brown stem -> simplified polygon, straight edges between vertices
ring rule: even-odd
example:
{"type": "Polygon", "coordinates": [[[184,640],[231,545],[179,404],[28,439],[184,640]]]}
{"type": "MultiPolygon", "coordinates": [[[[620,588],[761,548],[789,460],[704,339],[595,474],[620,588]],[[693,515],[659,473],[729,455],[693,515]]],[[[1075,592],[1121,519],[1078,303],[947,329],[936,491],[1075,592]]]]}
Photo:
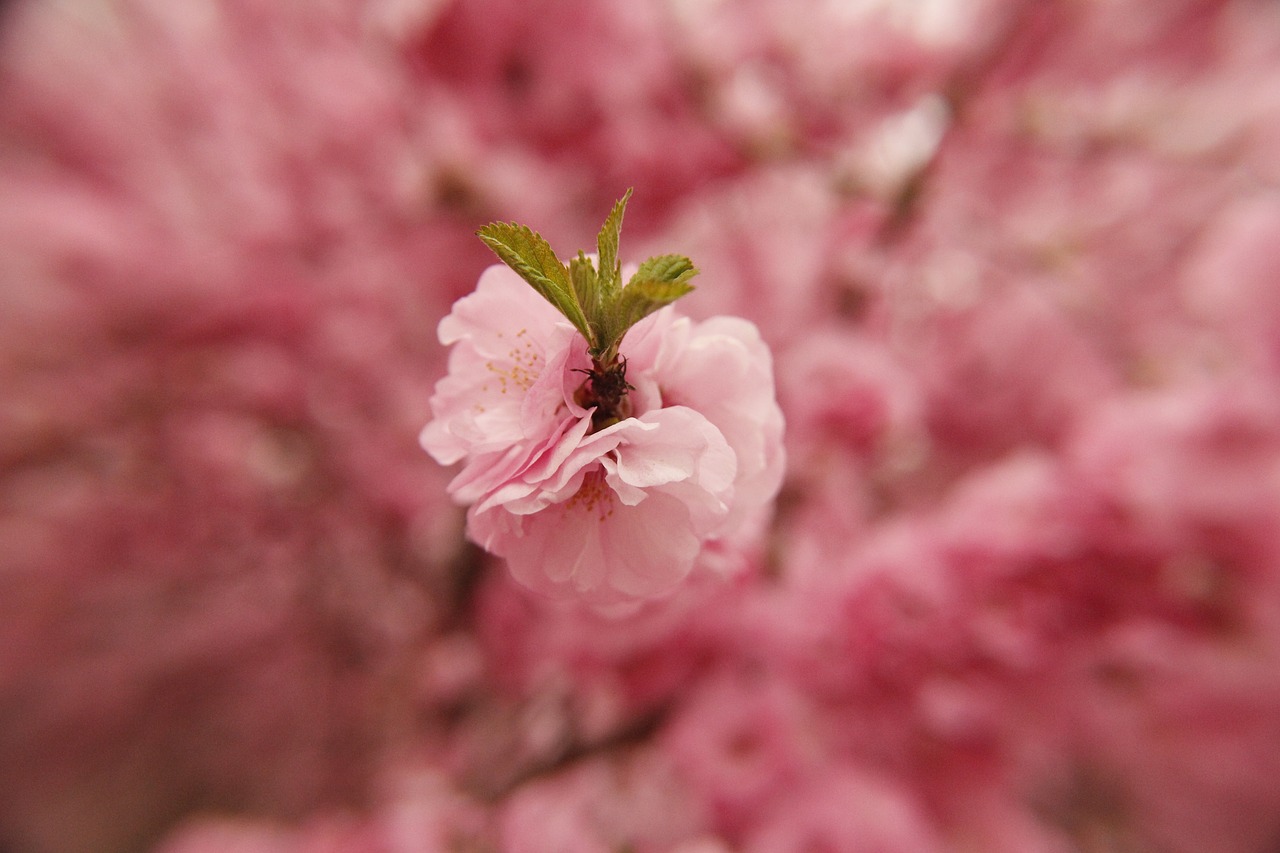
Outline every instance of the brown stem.
{"type": "Polygon", "coordinates": [[[632,407],[627,392],[633,389],[626,379],[626,358],[617,357],[609,364],[594,359],[592,369],[583,371],[588,377],[576,394],[575,401],[585,408],[596,407],[592,417],[594,432],[632,416],[632,407]]]}

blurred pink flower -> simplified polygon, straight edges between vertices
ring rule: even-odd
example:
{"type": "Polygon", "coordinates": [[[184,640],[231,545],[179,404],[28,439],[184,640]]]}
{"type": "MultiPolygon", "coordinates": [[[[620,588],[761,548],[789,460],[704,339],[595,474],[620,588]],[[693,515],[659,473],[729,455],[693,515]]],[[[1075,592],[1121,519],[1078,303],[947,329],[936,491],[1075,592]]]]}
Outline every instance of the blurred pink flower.
{"type": "Polygon", "coordinates": [[[1261,853],[1280,839],[1280,252],[1280,8],[1267,0],[879,2],[325,0],[320,3],[0,0],[0,458],[0,850],[36,853],[328,853],[586,850],[715,853],[820,849],[1261,853]],[[705,286],[625,341],[634,410],[586,423],[580,339],[535,295],[488,280],[444,322],[451,348],[429,334],[491,261],[473,229],[486,220],[533,221],[552,244],[574,243],[627,184],[645,199],[626,220],[633,252],[696,257],[705,286]],[[789,467],[775,523],[766,526],[782,460],[763,339],[775,358],[789,467]],[[462,469],[455,481],[414,444],[449,354],[427,443],[462,469]],[[464,548],[457,501],[472,506],[472,537],[507,555],[515,573],[464,548]],[[678,583],[627,612],[598,606],[678,583]]]}
{"type": "Polygon", "coordinates": [[[653,853],[672,850],[676,843],[701,831],[706,821],[698,802],[681,783],[668,758],[659,750],[643,748],[621,754],[592,759],[559,773],[532,779],[503,802],[496,819],[500,844],[495,848],[512,853],[589,853],[619,850],[653,853]]]}
{"type": "Polygon", "coordinates": [[[785,792],[773,804],[759,831],[753,834],[744,849],[753,853],[783,853],[816,850],[866,850],[881,853],[927,853],[945,849],[928,816],[906,791],[889,781],[846,770],[818,774],[806,784],[785,792]]]}
{"type": "Polygon", "coordinates": [[[623,343],[632,416],[598,430],[577,396],[590,363],[584,341],[560,315],[509,268],[495,266],[483,273],[475,293],[459,301],[439,326],[441,342],[453,346],[447,374],[430,400],[435,417],[422,432],[422,444],[441,464],[465,463],[449,487],[454,500],[469,505],[468,535],[485,549],[506,559],[515,577],[533,589],[602,606],[621,605],[664,593],[688,576],[705,541],[733,536],[767,504],[779,487],[783,464],[781,412],[774,400],[771,357],[753,325],[740,319],[716,318],[696,324],[666,308],[635,325],[623,343]]]}
{"type": "Polygon", "coordinates": [[[781,679],[724,671],[707,677],[692,693],[664,733],[662,744],[698,801],[707,804],[720,834],[736,841],[770,803],[810,775],[822,761],[821,721],[814,716],[808,700],[781,679]]]}

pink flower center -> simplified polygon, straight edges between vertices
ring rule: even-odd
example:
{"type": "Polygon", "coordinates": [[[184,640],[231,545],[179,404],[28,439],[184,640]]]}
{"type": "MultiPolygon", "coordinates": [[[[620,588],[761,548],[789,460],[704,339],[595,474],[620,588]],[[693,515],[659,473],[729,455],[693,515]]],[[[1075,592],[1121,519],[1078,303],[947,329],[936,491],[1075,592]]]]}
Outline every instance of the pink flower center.
{"type": "Polygon", "coordinates": [[[583,482],[579,489],[565,504],[565,509],[570,511],[580,509],[586,513],[597,513],[598,522],[603,522],[614,514],[614,492],[606,483],[603,469],[598,467],[585,475],[583,482]]]}
{"type": "MultiPolygon", "coordinates": [[[[486,369],[495,376],[499,384],[499,393],[506,394],[511,387],[525,392],[532,386],[544,367],[544,360],[540,352],[536,350],[532,341],[528,337],[527,329],[522,328],[515,336],[517,341],[508,354],[508,364],[497,364],[492,361],[486,362],[486,369]]],[[[488,391],[490,386],[486,383],[481,390],[488,391]]],[[[500,331],[497,336],[503,337],[500,331]]]]}

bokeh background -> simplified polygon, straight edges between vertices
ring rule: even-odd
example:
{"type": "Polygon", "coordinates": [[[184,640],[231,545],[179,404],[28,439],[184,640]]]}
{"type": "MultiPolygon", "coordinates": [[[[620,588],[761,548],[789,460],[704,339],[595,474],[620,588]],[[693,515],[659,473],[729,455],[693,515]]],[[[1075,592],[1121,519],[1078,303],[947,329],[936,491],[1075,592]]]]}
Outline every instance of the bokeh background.
{"type": "Polygon", "coordinates": [[[1276,853],[1280,830],[1280,3],[1255,0],[9,0],[0,4],[0,849],[7,853],[213,853],[1004,851],[1276,853]],[[416,445],[444,359],[434,326],[492,259],[472,233],[487,220],[517,220],[540,230],[564,256],[589,245],[610,204],[631,185],[623,259],[682,251],[703,269],[687,312],[747,316],[770,343],[788,429],[789,473],[765,542],[629,618],[611,619],[529,594],[465,541],[441,471],[416,445]]]}

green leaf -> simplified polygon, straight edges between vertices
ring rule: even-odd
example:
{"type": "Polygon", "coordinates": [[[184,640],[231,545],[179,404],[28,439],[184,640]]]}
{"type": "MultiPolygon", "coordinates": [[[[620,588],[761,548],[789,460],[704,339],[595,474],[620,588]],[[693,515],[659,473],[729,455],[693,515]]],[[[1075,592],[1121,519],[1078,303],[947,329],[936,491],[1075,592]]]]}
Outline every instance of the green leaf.
{"type": "Polygon", "coordinates": [[[476,233],[501,259],[553,305],[583,334],[597,370],[615,366],[621,341],[629,328],[641,319],[693,290],[688,282],[697,272],[689,258],[679,255],[662,255],[646,260],[624,288],[621,282],[621,267],[618,254],[622,220],[633,190],[629,188],[612,208],[597,237],[599,259],[596,265],[581,251],[567,265],[561,262],[544,238],[527,227],[512,223],[491,222],[476,233]]]}
{"type": "Polygon", "coordinates": [[[599,268],[599,280],[602,293],[602,302],[608,304],[612,298],[621,288],[621,274],[618,253],[621,228],[626,206],[634,189],[629,187],[622,197],[615,205],[600,230],[597,241],[599,268]]]}
{"type": "Polygon", "coordinates": [[[591,330],[591,334],[585,335],[590,345],[595,345],[600,333],[601,297],[597,273],[590,258],[580,251],[577,258],[571,259],[569,266],[569,274],[575,295],[591,330]]]}
{"type": "Polygon", "coordinates": [[[642,264],[622,292],[622,299],[641,305],[645,299],[661,301],[660,307],[694,290],[687,282],[699,272],[687,256],[673,254],[651,257],[642,264]]]}
{"type": "Polygon", "coordinates": [[[512,223],[494,222],[478,230],[476,235],[497,254],[499,258],[516,272],[550,302],[590,341],[592,336],[591,328],[579,302],[567,268],[559,260],[545,239],[527,227],[512,223]]]}
{"type": "Polygon", "coordinates": [[[663,255],[647,259],[606,309],[599,345],[600,352],[608,354],[614,352],[628,329],[638,321],[694,290],[688,282],[698,272],[689,258],[681,255],[663,255]]]}

